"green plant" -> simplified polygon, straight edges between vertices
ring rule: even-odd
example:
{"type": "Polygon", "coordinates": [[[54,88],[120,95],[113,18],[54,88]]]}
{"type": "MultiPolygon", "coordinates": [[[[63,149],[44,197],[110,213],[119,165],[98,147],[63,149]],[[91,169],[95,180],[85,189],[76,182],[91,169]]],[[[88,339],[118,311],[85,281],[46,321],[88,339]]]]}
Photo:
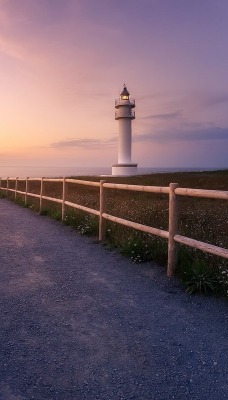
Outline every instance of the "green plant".
{"type": "Polygon", "coordinates": [[[15,203],[23,207],[25,207],[25,204],[24,199],[20,198],[22,197],[18,197],[15,199],[15,203]]]}
{"type": "Polygon", "coordinates": [[[80,233],[83,234],[92,235],[96,235],[98,232],[98,221],[96,216],[92,215],[85,215],[81,222],[78,226],[77,228],[80,233]]]}
{"type": "Polygon", "coordinates": [[[128,256],[132,259],[133,262],[138,263],[147,261],[152,260],[153,256],[153,252],[151,247],[149,247],[147,243],[141,238],[136,236],[132,236],[123,244],[120,251],[123,255],[128,256]]]}
{"type": "Polygon", "coordinates": [[[46,209],[42,209],[39,214],[42,216],[47,216],[48,214],[48,210],[46,209]]]}
{"type": "Polygon", "coordinates": [[[221,294],[227,297],[228,297],[228,267],[227,262],[224,261],[219,265],[217,273],[217,278],[219,283],[219,287],[221,294]]]}
{"type": "Polygon", "coordinates": [[[191,294],[195,293],[206,294],[218,291],[219,284],[217,275],[215,271],[211,269],[200,260],[196,260],[193,264],[192,267],[183,273],[182,278],[186,288],[186,291],[191,294]]]}
{"type": "Polygon", "coordinates": [[[49,214],[50,218],[55,219],[58,221],[61,221],[62,215],[60,211],[53,209],[52,209],[48,211],[48,216],[49,214]]]}
{"type": "Polygon", "coordinates": [[[94,215],[88,215],[83,212],[78,212],[68,213],[65,218],[64,221],[65,224],[74,228],[78,230],[80,234],[95,235],[99,234],[98,233],[98,220],[96,216],[94,215]]]}

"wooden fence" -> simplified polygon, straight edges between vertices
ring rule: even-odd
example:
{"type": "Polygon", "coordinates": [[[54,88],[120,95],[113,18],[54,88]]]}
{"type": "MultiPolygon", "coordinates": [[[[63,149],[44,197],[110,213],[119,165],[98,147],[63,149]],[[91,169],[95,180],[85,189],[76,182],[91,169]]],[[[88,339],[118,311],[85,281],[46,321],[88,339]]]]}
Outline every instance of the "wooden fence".
{"type": "Polygon", "coordinates": [[[228,191],[206,190],[200,189],[180,188],[177,183],[170,183],[169,187],[132,185],[109,183],[104,180],[97,182],[63,178],[58,179],[42,178],[10,178],[4,179],[0,178],[0,189],[7,192],[14,192],[15,200],[18,194],[24,195],[25,206],[29,196],[38,198],[40,203],[40,213],[42,209],[43,200],[51,201],[62,205],[62,220],[65,220],[66,206],[81,210],[99,217],[99,241],[105,240],[106,230],[106,220],[121,224],[131,228],[164,238],[168,240],[168,258],[167,275],[171,277],[174,274],[177,263],[177,255],[178,247],[177,243],[179,243],[228,259],[228,250],[224,248],[219,247],[189,238],[178,234],[178,196],[185,196],[217,199],[228,200],[228,191]],[[106,195],[107,189],[112,189],[156,193],[161,193],[169,195],[169,227],[167,231],[134,222],[108,214],[106,213],[107,197],[106,195]],[[86,207],[66,200],[66,185],[67,183],[99,187],[100,191],[100,209],[98,210],[86,207]],[[62,199],[59,199],[43,195],[45,182],[62,182],[62,199]],[[37,194],[29,192],[29,181],[40,181],[40,193],[37,194]],[[18,190],[18,181],[25,181],[25,191],[18,190]],[[9,187],[9,181],[15,181],[14,189],[9,187]],[[2,187],[2,181],[6,181],[6,187],[2,187]]]}

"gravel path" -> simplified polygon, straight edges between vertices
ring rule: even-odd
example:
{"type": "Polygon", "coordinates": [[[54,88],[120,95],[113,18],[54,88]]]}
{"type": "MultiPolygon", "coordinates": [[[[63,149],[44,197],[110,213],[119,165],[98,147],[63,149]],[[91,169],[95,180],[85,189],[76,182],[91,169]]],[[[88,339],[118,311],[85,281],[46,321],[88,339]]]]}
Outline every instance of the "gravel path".
{"type": "Polygon", "coordinates": [[[163,269],[150,264],[136,266],[121,256],[106,249],[92,238],[85,237],[56,221],[40,216],[5,199],[0,199],[0,261],[1,271],[0,292],[0,313],[1,319],[0,342],[0,400],[7,400],[69,400],[97,399],[102,400],[141,400],[194,399],[217,400],[228,399],[227,366],[228,335],[227,324],[227,301],[220,299],[186,295],[176,279],[167,279],[163,269]]]}

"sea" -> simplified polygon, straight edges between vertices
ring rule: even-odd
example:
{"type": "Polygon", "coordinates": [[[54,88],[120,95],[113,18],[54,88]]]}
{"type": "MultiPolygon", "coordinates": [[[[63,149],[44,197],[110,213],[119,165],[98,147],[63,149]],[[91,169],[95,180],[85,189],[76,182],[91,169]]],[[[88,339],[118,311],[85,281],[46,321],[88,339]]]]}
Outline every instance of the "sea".
{"type": "MultiPolygon", "coordinates": [[[[27,177],[33,178],[38,177],[48,177],[52,178],[57,177],[85,176],[92,176],[111,175],[111,167],[81,167],[43,166],[0,166],[0,178],[13,177],[18,177],[22,178],[27,177]]],[[[170,172],[180,172],[203,171],[209,171],[221,169],[222,168],[153,168],[142,168],[138,167],[138,175],[143,175],[148,174],[170,172]]]]}

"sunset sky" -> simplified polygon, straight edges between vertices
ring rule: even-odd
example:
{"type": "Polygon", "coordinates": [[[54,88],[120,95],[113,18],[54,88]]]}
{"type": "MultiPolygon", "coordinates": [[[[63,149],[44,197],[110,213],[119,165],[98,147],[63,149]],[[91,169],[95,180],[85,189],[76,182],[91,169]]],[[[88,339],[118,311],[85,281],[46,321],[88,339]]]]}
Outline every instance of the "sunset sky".
{"type": "Polygon", "coordinates": [[[20,165],[73,166],[108,166],[117,161],[118,122],[114,118],[114,103],[125,83],[136,102],[136,118],[133,122],[133,161],[138,162],[140,167],[228,167],[228,0],[0,0],[0,166],[20,165]]]}

